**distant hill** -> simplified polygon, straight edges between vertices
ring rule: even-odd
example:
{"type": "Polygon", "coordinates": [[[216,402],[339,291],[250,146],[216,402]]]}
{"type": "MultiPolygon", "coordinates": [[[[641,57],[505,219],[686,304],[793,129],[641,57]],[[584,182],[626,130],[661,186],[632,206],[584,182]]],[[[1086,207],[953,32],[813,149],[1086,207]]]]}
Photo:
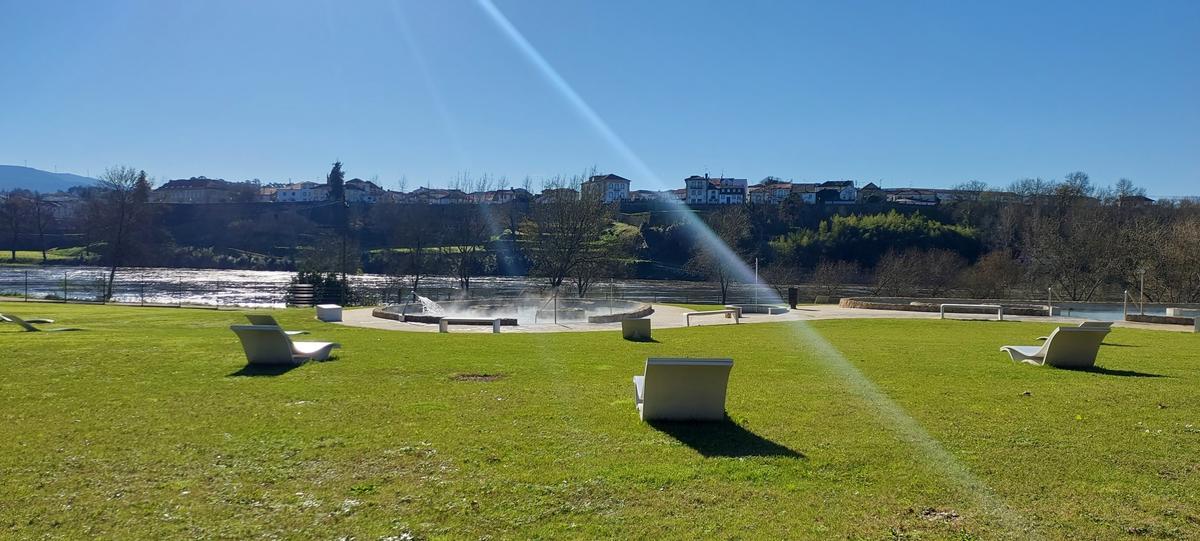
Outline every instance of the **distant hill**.
{"type": "Polygon", "coordinates": [[[73,186],[90,185],[94,183],[95,179],[68,173],[55,173],[27,167],[8,165],[0,165],[0,191],[6,191],[20,188],[47,193],[65,190],[73,186]]]}

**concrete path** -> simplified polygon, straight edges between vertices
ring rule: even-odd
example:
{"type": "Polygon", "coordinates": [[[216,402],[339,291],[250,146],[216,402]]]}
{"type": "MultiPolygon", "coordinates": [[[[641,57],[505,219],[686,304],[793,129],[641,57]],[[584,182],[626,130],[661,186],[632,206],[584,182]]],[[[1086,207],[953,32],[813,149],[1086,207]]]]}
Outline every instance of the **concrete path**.
{"type": "MultiPolygon", "coordinates": [[[[740,319],[739,324],[838,319],[939,319],[939,313],[844,308],[834,305],[802,305],[783,314],[772,315],[760,314],[746,314],[740,319]]],[[[371,308],[344,310],[342,325],[412,332],[438,332],[437,324],[401,322],[373,317],[371,308]]],[[[587,323],[563,323],[509,326],[502,327],[502,333],[517,332],[587,332],[620,330],[620,323],[593,324],[587,323]]],[[[686,327],[685,314],[692,310],[669,305],[654,305],[655,312],[650,317],[654,329],[686,327]]],[[[1084,320],[1076,318],[1024,316],[1005,315],[1005,321],[1076,324],[1084,320]]],[[[1192,332],[1191,327],[1127,322],[1115,322],[1115,326],[1119,327],[1184,332],[1192,332]]],[[[719,315],[692,318],[692,326],[734,325],[733,320],[719,315]]],[[[490,326],[459,326],[450,327],[450,333],[476,332],[489,334],[492,330],[490,326]]],[[[995,319],[993,314],[952,314],[946,318],[980,320],[995,319]]]]}

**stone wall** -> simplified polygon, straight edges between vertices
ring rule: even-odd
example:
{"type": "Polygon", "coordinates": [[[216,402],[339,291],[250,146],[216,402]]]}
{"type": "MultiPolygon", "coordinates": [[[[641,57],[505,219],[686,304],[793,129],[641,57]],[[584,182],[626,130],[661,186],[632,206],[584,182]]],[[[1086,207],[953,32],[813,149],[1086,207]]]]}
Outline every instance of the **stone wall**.
{"type": "Polygon", "coordinates": [[[1148,323],[1167,324],[1184,325],[1191,326],[1195,325],[1195,318],[1189,317],[1165,316],[1132,314],[1128,314],[1124,317],[1126,321],[1148,323]]]}
{"type": "MultiPolygon", "coordinates": [[[[905,311],[935,313],[940,313],[940,304],[948,303],[953,304],[997,304],[1003,306],[1005,315],[1046,316],[1047,311],[1044,305],[1031,304],[1027,302],[1016,302],[1009,300],[983,299],[953,299],[949,298],[939,299],[896,298],[882,297],[849,297],[840,299],[839,307],[864,309],[905,311]]],[[[946,313],[966,313],[995,314],[995,309],[987,308],[949,308],[946,313]]]]}

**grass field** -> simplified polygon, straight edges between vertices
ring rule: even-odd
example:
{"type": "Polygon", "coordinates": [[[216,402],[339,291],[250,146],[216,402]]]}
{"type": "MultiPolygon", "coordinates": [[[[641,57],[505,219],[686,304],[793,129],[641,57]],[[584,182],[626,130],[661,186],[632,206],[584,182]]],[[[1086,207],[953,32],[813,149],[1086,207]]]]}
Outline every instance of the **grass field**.
{"type": "MultiPolygon", "coordinates": [[[[41,252],[36,250],[18,250],[15,252],[16,260],[11,259],[12,251],[6,251],[0,252],[0,262],[7,264],[41,264],[43,261],[41,252]]],[[[83,247],[69,247],[67,248],[49,248],[46,253],[46,257],[48,261],[61,261],[71,259],[78,259],[82,253],[84,249],[83,247]]]]}
{"type": "Polygon", "coordinates": [[[344,345],[337,359],[280,372],[248,371],[229,325],[243,319],[239,312],[40,304],[0,303],[0,310],[89,329],[70,333],[24,333],[0,324],[0,538],[155,538],[614,538],[1091,539],[1200,538],[1200,335],[1119,329],[1110,334],[1095,372],[1077,372],[1012,364],[997,348],[1003,344],[1027,344],[1053,326],[1018,322],[911,320],[857,320],[655,329],[655,343],[622,342],[616,332],[557,334],[452,334],[387,332],[319,323],[305,310],[276,311],[283,324],[344,345]],[[630,381],[649,356],[732,356],[727,423],[651,426],[637,420],[630,381]]]}

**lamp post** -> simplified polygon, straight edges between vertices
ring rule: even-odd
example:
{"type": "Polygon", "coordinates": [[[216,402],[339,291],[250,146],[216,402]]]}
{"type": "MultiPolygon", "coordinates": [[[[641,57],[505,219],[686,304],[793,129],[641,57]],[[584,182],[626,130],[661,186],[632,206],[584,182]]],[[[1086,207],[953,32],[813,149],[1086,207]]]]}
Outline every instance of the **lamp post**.
{"type": "Polygon", "coordinates": [[[1141,315],[1145,315],[1144,308],[1144,281],[1146,270],[1144,267],[1138,269],[1139,279],[1139,310],[1141,315]]]}
{"type": "Polygon", "coordinates": [[[757,305],[758,303],[759,276],[759,261],[757,257],[755,259],[755,273],[754,296],[754,304],[757,305]]]}

